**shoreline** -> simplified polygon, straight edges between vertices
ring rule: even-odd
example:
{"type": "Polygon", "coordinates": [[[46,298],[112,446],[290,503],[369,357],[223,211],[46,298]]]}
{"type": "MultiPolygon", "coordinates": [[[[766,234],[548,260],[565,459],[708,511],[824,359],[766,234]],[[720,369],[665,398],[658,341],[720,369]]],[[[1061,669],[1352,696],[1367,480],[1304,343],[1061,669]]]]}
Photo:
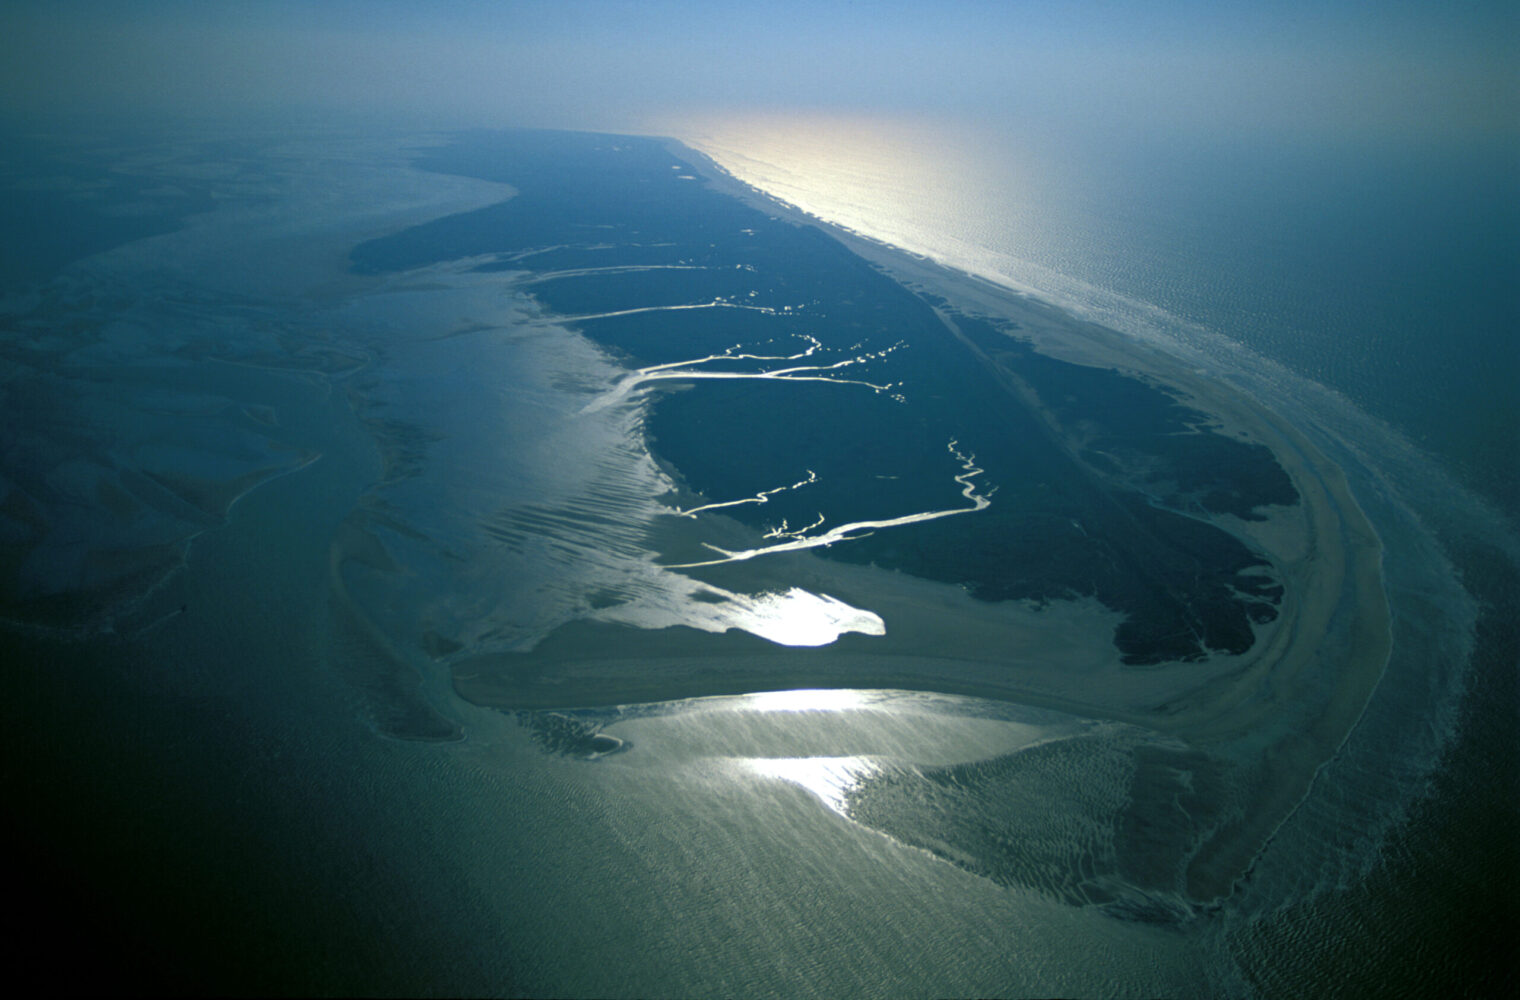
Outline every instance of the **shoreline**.
{"type": "MultiPolygon", "coordinates": [[[[1188,691],[1178,702],[1161,705],[1152,725],[1197,745],[1216,746],[1237,741],[1250,745],[1255,731],[1295,702],[1281,686],[1307,682],[1317,662],[1339,667],[1338,681],[1318,714],[1257,747],[1268,776],[1269,802],[1243,821],[1234,837],[1216,836],[1203,846],[1189,870],[1188,881],[1216,896],[1228,893],[1218,875],[1246,869],[1252,858],[1304,798],[1321,769],[1354,729],[1382,676],[1392,649],[1391,619],[1382,572],[1382,542],[1350,490],[1343,472],[1287,421],[1244,392],[1193,373],[1151,345],[1125,339],[1118,331],[1067,315],[1057,307],[981,277],[890,246],[791,209],[791,218],[803,217],[912,290],[927,285],[963,309],[979,306],[995,315],[1013,305],[1014,319],[1040,352],[1063,360],[1132,370],[1184,391],[1189,402],[1231,430],[1242,430],[1269,448],[1298,488],[1307,529],[1299,539],[1281,531],[1280,516],[1256,523],[1217,517],[1210,520],[1270,556],[1285,580],[1284,605],[1270,635],[1243,657],[1240,669],[1188,691]],[[1346,633],[1343,658],[1324,648],[1337,626],[1346,633]]],[[[771,207],[785,204],[738,181],[707,155],[691,150],[706,175],[723,178],[725,191],[742,198],[746,188],[771,207]]]]}
{"type": "Polygon", "coordinates": [[[1381,569],[1381,543],[1338,468],[1287,421],[1235,388],[1201,377],[1156,349],[1008,288],[825,223],[744,184],[704,155],[673,142],[666,143],[720,191],[792,224],[817,227],[910,291],[939,295],[963,315],[1007,319],[1042,354],[1065,361],[1119,370],[1178,390],[1222,430],[1267,446],[1299,491],[1299,504],[1263,512],[1266,519],[1206,518],[1266,557],[1282,577],[1284,596],[1276,622],[1256,629],[1257,640],[1244,655],[1140,668],[1121,666],[1096,602],[1050,601],[1042,609],[974,600],[953,586],[801,555],[767,557],[776,570],[725,567],[724,582],[738,591],[779,577],[783,559],[802,585],[880,614],[887,624],[886,637],[844,635],[832,645],[810,649],[780,647],[743,632],[710,633],[679,627],[653,631],[583,620],[559,628],[528,652],[470,656],[451,663],[455,692],[472,703],[507,709],[573,709],[801,688],[916,689],[1012,702],[1136,724],[1224,757],[1250,774],[1256,806],[1221,820],[1193,857],[1187,875],[1187,895],[1200,902],[1225,896],[1275,830],[1304,798],[1319,770],[1352,731],[1382,675],[1391,647],[1390,620],[1381,569]],[[1101,641],[1073,644],[1072,635],[1095,633],[1101,641]],[[934,648],[952,634],[954,649],[934,648]]]}
{"type": "MultiPolygon", "coordinates": [[[[1271,401],[1278,450],[1306,437],[1294,483],[1310,476],[1331,535],[1313,535],[1307,498],[1259,522],[1217,516],[1210,522],[1289,562],[1328,596],[1317,627],[1292,580],[1246,655],[1156,669],[1123,667],[1110,639],[1121,616],[1092,599],[981,603],[960,588],[803,551],[692,571],[693,591],[802,588],[881,613],[888,636],[845,635],[828,647],[778,647],[751,634],[581,621],[559,630],[562,593],[544,594],[526,556],[479,557],[502,540],[435,511],[548,510],[603,547],[668,553],[704,541],[747,550],[755,506],[683,516],[658,516],[640,545],[643,509],[705,506],[674,467],[614,480],[648,498],[615,524],[587,519],[574,463],[576,443],[635,424],[639,409],[575,419],[575,408],[629,370],[516,291],[514,272],[475,270],[491,253],[373,277],[352,274],[330,240],[298,289],[238,301],[298,335],[262,350],[236,326],[174,362],[176,398],[229,397],[266,433],[321,457],[251,486],[192,540],[169,576],[89,634],[0,619],[22,663],[12,736],[23,841],[47,849],[22,901],[57,904],[56,868],[104,918],[85,934],[110,946],[110,922],[138,928],[128,970],[153,972],[189,936],[203,942],[191,971],[234,980],[249,932],[266,941],[267,981],[344,992],[397,977],[460,983],[458,991],[605,993],[631,981],[718,990],[702,954],[728,954],[746,982],[789,989],[771,970],[776,950],[816,951],[816,935],[774,937],[774,929],[862,919],[820,991],[915,989],[979,993],[1101,993],[1119,980],[1158,994],[1314,992],[1328,968],[1341,985],[1503,980],[1502,862],[1509,852],[1517,626],[1513,539],[1462,545],[1494,529],[1443,479],[1298,383],[1243,356],[1211,387],[1221,404],[1251,413],[1271,401]],[[457,419],[438,390],[455,366],[517,406],[492,406],[494,437],[457,419]],[[1369,655],[1381,641],[1375,615],[1336,614],[1377,597],[1355,582],[1371,573],[1392,608],[1392,655],[1380,670],[1369,655]],[[401,889],[426,927],[387,923],[396,941],[358,952],[401,889]],[[1340,467],[1381,539],[1357,539],[1356,517],[1335,509],[1340,467]],[[629,975],[587,969],[575,957],[608,945],[634,958],[629,975]],[[1048,758],[1024,743],[1032,731],[1064,733],[1048,758]],[[946,695],[861,690],[873,679],[946,695]],[[443,560],[458,553],[498,572],[468,573],[443,560]],[[387,482],[410,469],[426,479],[408,493],[387,482]],[[753,691],[836,688],[779,700],[753,691]],[[667,945],[698,960],[659,964],[667,945]],[[475,660],[536,642],[531,655],[475,660]],[[592,897],[606,921],[576,916],[592,897]],[[651,912],[679,918],[637,930],[651,912]],[[521,712],[477,706],[511,698],[521,712]]],[[[1041,350],[1104,365],[1103,330],[1067,337],[1057,307],[923,258],[901,258],[901,271],[950,272],[964,294],[1018,307],[1041,350]]],[[[409,164],[416,148],[388,160],[401,194],[451,179],[409,164]]],[[[251,272],[282,251],[228,217],[251,272]]],[[[341,176],[314,162],[300,190],[324,191],[341,176]]],[[[606,578],[601,562],[565,582],[606,578]]],[[[1154,342],[1125,350],[1137,369],[1154,342]]],[[[421,155],[451,138],[429,133],[421,155]]]]}

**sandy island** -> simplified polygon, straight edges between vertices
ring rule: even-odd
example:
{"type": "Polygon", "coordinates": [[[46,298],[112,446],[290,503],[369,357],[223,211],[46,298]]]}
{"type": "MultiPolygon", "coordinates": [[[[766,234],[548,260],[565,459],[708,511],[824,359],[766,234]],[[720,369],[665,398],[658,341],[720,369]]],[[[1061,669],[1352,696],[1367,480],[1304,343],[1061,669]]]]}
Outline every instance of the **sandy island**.
{"type": "Polygon", "coordinates": [[[1058,359],[1132,372],[1183,391],[1187,404],[1210,415],[1225,433],[1240,434],[1271,449],[1301,495],[1298,506],[1270,509],[1266,520],[1211,519],[1268,559],[1286,588],[1277,621],[1257,628],[1257,641],[1247,654],[1153,667],[1124,666],[1110,640],[1119,616],[1091,600],[993,604],[973,600],[959,588],[797,553],[707,570],[700,578],[742,592],[796,584],[878,613],[888,625],[885,637],[846,634],[827,648],[785,648],[739,631],[716,634],[680,627],[654,631],[581,621],[557,630],[527,654],[468,655],[452,663],[455,690],[473,703],[514,709],[590,707],[806,687],[923,690],[1002,700],[1128,722],[1171,735],[1252,773],[1250,805],[1226,820],[1195,853],[1187,874],[1187,894],[1197,901],[1223,897],[1298,802],[1357,721],[1383,670],[1390,648],[1389,613],[1382,585],[1380,542],[1337,467],[1287,421],[1227,386],[1200,377],[1152,348],[1012,291],[826,225],[741,184],[705,157],[677,145],[677,155],[698,163],[715,188],[796,224],[818,225],[905,286],[944,297],[960,314],[1010,320],[1040,351],[1058,359]]]}

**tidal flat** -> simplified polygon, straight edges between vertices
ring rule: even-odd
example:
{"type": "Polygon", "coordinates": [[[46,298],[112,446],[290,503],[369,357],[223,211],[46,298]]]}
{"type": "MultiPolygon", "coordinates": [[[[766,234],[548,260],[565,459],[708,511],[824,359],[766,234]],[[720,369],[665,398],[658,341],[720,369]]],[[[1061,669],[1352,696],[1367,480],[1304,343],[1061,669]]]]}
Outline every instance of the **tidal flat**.
{"type": "Polygon", "coordinates": [[[362,244],[353,255],[360,272],[404,273],[461,261],[532,298],[539,321],[573,329],[633,372],[582,408],[635,407],[636,432],[667,481],[666,506],[644,528],[649,571],[698,581],[690,602],[723,608],[735,594],[770,595],[798,587],[879,615],[885,634],[843,631],[833,643],[803,647],[758,638],[738,620],[693,626],[669,615],[640,617],[638,592],[609,587],[580,615],[524,648],[483,651],[466,641],[448,658],[457,692],[474,702],[506,708],[579,708],[803,687],[926,690],[1005,700],[1129,723],[1182,740],[1234,775],[1230,790],[1192,816],[1185,878],[1170,889],[1202,902],[1224,896],[1360,715],[1390,649],[1378,540],[1334,464],[1270,410],[1112,332],[964,275],[821,226],[736,185],[689,151],[650,140],[524,133],[458,144],[425,157],[426,167],[513,184],[513,200],[362,244]]]}
{"type": "MultiPolygon", "coordinates": [[[[1153,993],[1242,993],[1216,936],[1320,873],[1292,854],[1290,876],[1259,877],[1271,840],[1334,766],[1385,670],[1392,626],[1420,675],[1394,692],[1437,690],[1420,646],[1459,649],[1463,625],[1385,494],[1342,476],[1343,452],[1232,382],[1033,299],[811,220],[735,182],[697,154],[662,139],[511,131],[424,138],[412,145],[282,141],[238,160],[191,144],[159,153],[154,170],[169,178],[221,171],[215,211],[75,262],[41,288],[7,300],[8,434],[4,618],[42,696],[16,701],[18,761],[68,734],[97,749],[68,781],[28,777],[36,843],[71,843],[119,885],[120,913],[190,871],[226,871],[216,844],[233,843],[250,876],[218,875],[227,913],[295,913],[266,934],[298,967],[244,980],[376,993],[435,983],[438,962],[464,993],[723,993],[723,981],[772,992],[1105,993],[1118,981],[1153,993]],[[193,787],[161,804],[111,799],[147,868],[100,854],[73,788],[193,787]],[[427,942],[313,978],[315,944],[348,934],[359,956],[433,934],[427,942]],[[365,905],[336,916],[308,908],[307,884],[365,905]],[[1357,500],[1404,537],[1386,553],[1357,500]],[[436,934],[400,915],[425,899],[436,934]]],[[[1378,716],[1399,747],[1432,701],[1413,694],[1414,707],[1378,716]]],[[[159,895],[166,924],[196,927],[204,900],[159,895]]]]}

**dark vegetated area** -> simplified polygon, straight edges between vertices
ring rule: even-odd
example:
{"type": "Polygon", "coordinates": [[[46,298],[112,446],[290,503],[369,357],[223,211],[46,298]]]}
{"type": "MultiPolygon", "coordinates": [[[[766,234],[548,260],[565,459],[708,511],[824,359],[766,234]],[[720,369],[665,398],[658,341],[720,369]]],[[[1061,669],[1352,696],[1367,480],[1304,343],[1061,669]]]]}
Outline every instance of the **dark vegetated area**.
{"type": "Polygon", "coordinates": [[[582,321],[579,330],[635,367],[695,360],[728,351],[782,357],[823,345],[806,359],[708,361],[704,370],[759,372],[885,353],[821,374],[880,386],[780,380],[693,380],[661,382],[647,424],[652,450],[708,501],[734,500],[818,475],[810,486],[723,512],[764,532],[785,522],[792,531],[826,517],[821,527],[966,507],[951,441],[985,471],[974,480],[978,491],[997,490],[988,510],[885,530],[817,552],[827,557],[872,564],[962,586],[986,601],[1090,596],[1128,616],[1114,638],[1127,663],[1141,665],[1249,649],[1253,622],[1272,621],[1282,590],[1239,539],[1189,514],[1229,513],[1250,519],[1259,505],[1296,503],[1294,487],[1266,448],[1210,432],[1202,415],[1167,390],[1123,373],[1051,360],[981,319],[953,313],[956,325],[977,350],[968,350],[927,303],[815,227],[791,225],[679,175],[691,170],[657,141],[529,131],[467,134],[418,161],[430,169],[510,183],[521,193],[506,202],[432,222],[357,247],[352,261],[359,272],[395,271],[469,257],[494,257],[476,269],[546,271],[660,265],[699,269],[608,272],[531,283],[530,292],[553,313],[570,316],[654,306],[705,304],[717,298],[772,309],[724,308],[659,311],[582,321]],[[998,367],[1013,373],[1038,396],[1047,416],[1031,411],[1000,379],[998,367]]]}

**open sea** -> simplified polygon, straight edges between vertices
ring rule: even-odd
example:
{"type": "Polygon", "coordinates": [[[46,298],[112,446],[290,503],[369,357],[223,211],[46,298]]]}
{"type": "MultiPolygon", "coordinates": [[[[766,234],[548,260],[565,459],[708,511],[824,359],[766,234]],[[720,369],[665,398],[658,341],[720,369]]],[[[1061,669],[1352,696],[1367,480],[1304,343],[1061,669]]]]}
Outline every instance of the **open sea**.
{"type": "MultiPolygon", "coordinates": [[[[0,289],[4,638],[12,665],[2,723],[11,825],[23,847],[24,945],[85,941],[94,964],[55,971],[59,990],[105,982],[157,992],[586,996],[1504,996],[1516,977],[1520,621],[1520,202],[1514,146],[1278,148],[1064,136],[945,121],[795,116],[652,122],[760,192],[852,233],[978,276],[1139,340],[1282,415],[1338,466],[1382,543],[1393,652],[1358,721],[1225,897],[1187,896],[1173,872],[1141,872],[1120,854],[1148,819],[1202,837],[1177,816],[1229,797],[1233,775],[1123,721],[956,695],[890,690],[781,691],[548,712],[495,710],[457,696],[461,657],[471,649],[519,651],[580,620],[651,636],[670,624],[771,633],[790,616],[807,616],[810,641],[869,642],[882,622],[870,609],[799,589],[747,599],[717,574],[696,585],[649,555],[654,529],[700,509],[648,447],[650,427],[690,455],[734,426],[682,424],[696,392],[672,392],[662,426],[639,394],[670,371],[759,394],[826,391],[827,406],[893,398],[893,343],[823,344],[797,332],[701,355],[640,356],[646,313],[676,309],[759,338],[796,319],[750,287],[766,269],[673,254],[655,233],[604,232],[588,208],[531,200],[561,159],[529,176],[534,146],[643,151],[677,194],[711,165],[637,139],[311,133],[18,136],[0,174],[7,193],[0,289]],[[611,247],[624,256],[602,276],[586,262],[611,247]],[[692,302],[685,269],[717,291],[692,302]]],[[[923,466],[880,466],[877,491],[938,529],[977,517],[1004,470],[926,432],[923,466]]],[[[827,468],[789,470],[705,500],[787,513],[773,537],[803,541],[827,468]]],[[[1071,645],[1112,611],[1071,601],[1071,645]]],[[[740,545],[714,534],[704,547],[731,557],[740,545]]],[[[713,484],[746,482],[714,458],[713,484]]]]}

